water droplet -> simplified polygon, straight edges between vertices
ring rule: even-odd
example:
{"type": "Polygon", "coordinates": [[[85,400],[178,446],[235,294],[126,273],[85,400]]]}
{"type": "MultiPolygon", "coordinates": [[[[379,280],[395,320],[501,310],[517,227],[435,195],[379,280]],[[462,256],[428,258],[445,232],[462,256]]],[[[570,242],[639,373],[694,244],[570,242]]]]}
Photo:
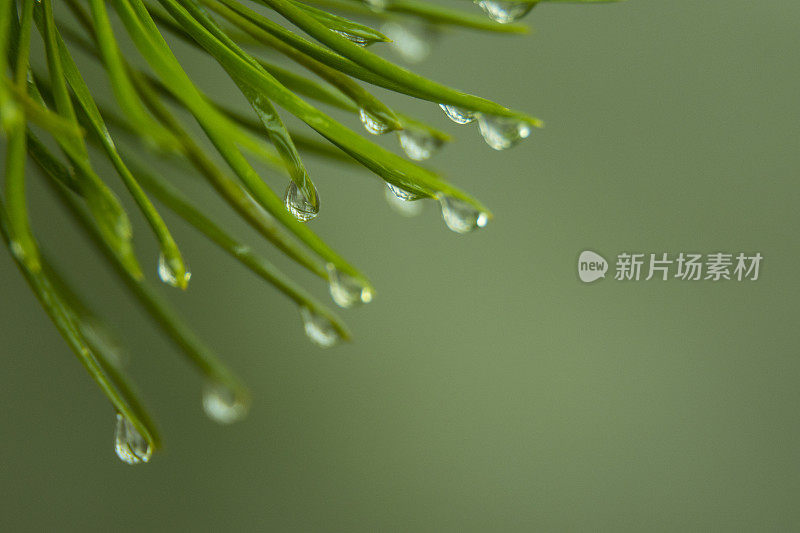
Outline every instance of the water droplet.
{"type": "Polygon", "coordinates": [[[448,228],[457,233],[462,234],[468,233],[480,227],[484,227],[488,222],[488,215],[480,211],[470,204],[462,200],[439,194],[438,196],[441,206],[442,216],[448,228]]]}
{"type": "Polygon", "coordinates": [[[332,29],[330,30],[339,35],[360,46],[365,47],[372,42],[372,41],[362,36],[349,33],[341,30],[332,29]]]}
{"type": "Polygon", "coordinates": [[[294,181],[290,181],[284,197],[284,203],[288,211],[298,220],[302,222],[308,221],[316,217],[319,212],[319,194],[316,193],[316,189],[314,187],[316,203],[312,203],[294,181]]]}
{"type": "Polygon", "coordinates": [[[174,269],[163,253],[160,253],[158,261],[158,275],[161,280],[168,285],[179,288],[185,288],[188,284],[191,277],[191,272],[187,269],[184,274],[182,280],[179,280],[177,275],[174,269]]]}
{"type": "Polygon", "coordinates": [[[220,424],[230,424],[240,420],[246,416],[248,409],[247,403],[237,396],[235,392],[227,386],[215,381],[211,381],[206,384],[203,390],[202,403],[204,411],[208,417],[220,424]]]}
{"type": "Polygon", "coordinates": [[[361,108],[360,113],[360,118],[363,125],[366,130],[373,135],[380,135],[390,131],[390,125],[386,123],[371,113],[361,108]]]}
{"type": "Polygon", "coordinates": [[[148,462],[152,454],[152,449],[146,439],[140,434],[132,423],[124,416],[120,413],[117,413],[116,418],[115,445],[115,451],[120,460],[128,464],[138,464],[148,462]]]}
{"type": "Polygon", "coordinates": [[[504,117],[480,115],[478,119],[481,134],[488,145],[495,150],[504,150],[510,148],[529,136],[531,131],[530,125],[517,119],[504,117]]]}
{"type": "Polygon", "coordinates": [[[536,5],[537,1],[523,2],[519,2],[499,0],[477,0],[476,3],[486,14],[490,18],[498,23],[505,24],[515,22],[530,12],[532,8],[536,5]]]}
{"type": "Polygon", "coordinates": [[[415,31],[412,27],[404,23],[388,22],[381,27],[381,32],[392,40],[391,47],[401,58],[410,63],[419,63],[425,59],[430,55],[431,49],[430,43],[435,36],[431,30],[431,26],[425,26],[419,31],[415,31]]]}
{"type": "Polygon", "coordinates": [[[321,347],[326,348],[333,346],[339,341],[340,337],[334,326],[328,319],[321,315],[315,313],[306,307],[300,307],[300,312],[306,334],[311,341],[321,347]]]}
{"type": "Polygon", "coordinates": [[[422,211],[423,205],[422,201],[411,201],[418,196],[405,190],[387,183],[385,190],[385,197],[391,208],[400,214],[407,217],[411,217],[419,215],[422,211]]]}
{"type": "Polygon", "coordinates": [[[422,196],[387,182],[387,191],[397,198],[405,202],[408,202],[420,199],[422,196]]]}
{"type": "Polygon", "coordinates": [[[337,270],[333,264],[329,263],[327,267],[330,279],[329,284],[330,293],[335,303],[341,307],[346,308],[352,307],[359,304],[368,303],[372,300],[373,295],[371,289],[362,285],[360,282],[352,277],[337,270]]]}
{"type": "Polygon", "coordinates": [[[434,152],[443,145],[443,141],[439,138],[435,137],[427,132],[421,130],[409,129],[398,131],[398,134],[401,146],[409,158],[416,161],[422,161],[430,158],[434,152]]]}
{"type": "Polygon", "coordinates": [[[444,104],[440,104],[440,106],[451,120],[458,124],[468,124],[474,121],[476,117],[473,112],[454,106],[444,104]]]}

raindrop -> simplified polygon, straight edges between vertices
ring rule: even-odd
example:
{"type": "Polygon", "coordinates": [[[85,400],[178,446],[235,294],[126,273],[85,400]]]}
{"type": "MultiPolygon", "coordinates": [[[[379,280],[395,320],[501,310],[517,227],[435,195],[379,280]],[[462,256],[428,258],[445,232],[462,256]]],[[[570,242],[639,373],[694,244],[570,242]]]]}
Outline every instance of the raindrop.
{"type": "Polygon", "coordinates": [[[162,252],[158,259],[158,275],[162,282],[173,287],[184,288],[188,285],[191,277],[191,273],[188,269],[184,271],[183,279],[180,280],[174,269],[170,264],[170,262],[162,252]]]}
{"type": "Polygon", "coordinates": [[[327,348],[333,346],[340,340],[340,336],[331,322],[323,316],[312,311],[304,306],[299,309],[303,321],[305,332],[309,339],[314,343],[323,348],[327,348]]]}
{"type": "Polygon", "coordinates": [[[364,109],[360,109],[360,118],[364,127],[370,134],[379,135],[386,133],[390,130],[390,125],[364,109]]]}
{"type": "Polygon", "coordinates": [[[479,115],[478,120],[481,134],[488,145],[495,150],[504,150],[510,148],[529,136],[531,131],[531,127],[528,123],[512,118],[493,116],[479,115]]]}
{"type": "Polygon", "coordinates": [[[328,263],[327,268],[329,275],[329,287],[331,296],[335,303],[341,307],[346,308],[352,307],[359,304],[368,303],[372,300],[373,295],[371,289],[352,277],[337,270],[333,263],[328,263]]]}
{"type": "Polygon", "coordinates": [[[417,161],[422,161],[430,158],[434,152],[440,148],[443,144],[442,140],[425,131],[412,129],[405,129],[398,132],[399,139],[401,147],[410,159],[417,161]]]}
{"type": "Polygon", "coordinates": [[[385,197],[390,207],[398,213],[404,216],[409,217],[417,216],[421,213],[423,206],[422,201],[411,201],[419,197],[410,192],[387,183],[385,190],[385,197]]]}
{"type": "Polygon", "coordinates": [[[388,22],[381,27],[381,32],[392,40],[391,47],[404,61],[411,63],[418,63],[426,59],[430,54],[431,50],[430,41],[432,41],[434,36],[429,26],[424,26],[420,31],[416,31],[407,24],[403,24],[395,22],[388,22]]]}
{"type": "Polygon", "coordinates": [[[334,29],[330,29],[335,33],[347,39],[355,44],[364,47],[374,42],[362,36],[349,33],[345,31],[334,29]]]}
{"type": "Polygon", "coordinates": [[[302,222],[308,221],[316,217],[319,212],[319,197],[314,186],[316,204],[312,203],[294,181],[290,181],[285,193],[284,199],[284,203],[288,211],[298,220],[302,222]]]}
{"type": "Polygon", "coordinates": [[[211,381],[206,384],[203,390],[202,403],[206,415],[214,421],[221,424],[229,424],[241,420],[246,416],[248,408],[246,402],[239,398],[233,390],[227,386],[215,381],[211,381]]]}
{"type": "Polygon", "coordinates": [[[485,12],[488,17],[497,22],[502,24],[506,24],[514,22],[520,19],[528,13],[536,5],[536,1],[521,2],[502,0],[476,0],[476,4],[485,12]]]}
{"type": "Polygon", "coordinates": [[[453,231],[460,234],[468,233],[478,228],[486,226],[488,219],[488,215],[480,211],[470,204],[462,200],[446,196],[440,193],[438,196],[441,206],[442,216],[448,228],[453,231]]]}
{"type": "Polygon", "coordinates": [[[475,113],[452,105],[440,104],[440,106],[452,121],[458,124],[468,124],[474,121],[476,117],[475,113]]]}
{"type": "Polygon", "coordinates": [[[401,200],[405,202],[408,202],[420,199],[422,196],[413,192],[407,190],[387,182],[387,193],[391,192],[392,195],[401,200]]]}
{"type": "Polygon", "coordinates": [[[140,434],[132,423],[124,416],[121,413],[117,413],[116,418],[115,445],[115,451],[120,460],[128,464],[138,464],[148,462],[152,454],[152,449],[146,439],[140,434]]]}

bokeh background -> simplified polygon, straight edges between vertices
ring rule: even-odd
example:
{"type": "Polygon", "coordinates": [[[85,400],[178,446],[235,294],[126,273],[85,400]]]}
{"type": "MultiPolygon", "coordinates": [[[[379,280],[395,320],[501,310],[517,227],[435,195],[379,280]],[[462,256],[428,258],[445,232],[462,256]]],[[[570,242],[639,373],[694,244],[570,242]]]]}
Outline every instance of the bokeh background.
{"type": "MultiPolygon", "coordinates": [[[[800,205],[800,4],[787,0],[706,2],[635,0],[612,6],[541,5],[527,19],[537,31],[529,37],[500,37],[468,32],[447,34],[419,72],[545,118],[547,126],[511,152],[494,152],[481,141],[476,126],[452,126],[434,105],[386,97],[458,135],[458,141],[431,162],[493,209],[497,218],[484,230],[462,237],[446,230],[433,203],[416,219],[401,218],[386,206],[380,183],[365,172],[315,159],[310,164],[324,204],[313,228],[369,275],[379,290],[374,304],[342,313],[356,334],[354,343],[323,352],[306,341],[294,306],[173,217],[168,217],[193,268],[189,292],[163,291],[252,387],[255,401],[247,421],[223,428],[205,418],[200,407],[201,379],[128,299],[37,178],[32,179],[34,226],[75,282],[110,321],[127,347],[129,367],[164,434],[166,448],[143,467],[127,467],[113,455],[113,411],[51,326],[7,254],[0,254],[0,465],[0,530],[26,530],[452,531],[790,531],[800,529],[800,380],[798,288],[800,205]],[[758,251],[765,257],[758,282],[579,282],[575,258],[587,247],[612,258],[617,252],[758,251]]],[[[173,179],[244,235],[253,237],[199,181],[173,170],[173,179]]],[[[220,94],[234,94],[209,63],[189,58],[200,83],[220,94]]],[[[259,248],[323,298],[327,289],[264,245],[259,248]]],[[[140,229],[141,253],[155,264],[155,250],[140,229]]]]}

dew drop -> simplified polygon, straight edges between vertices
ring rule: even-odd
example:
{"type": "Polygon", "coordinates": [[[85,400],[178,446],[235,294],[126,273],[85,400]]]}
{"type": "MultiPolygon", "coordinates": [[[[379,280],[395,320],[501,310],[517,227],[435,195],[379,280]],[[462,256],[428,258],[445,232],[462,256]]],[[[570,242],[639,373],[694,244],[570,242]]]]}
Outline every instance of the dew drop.
{"type": "Polygon", "coordinates": [[[323,316],[313,312],[309,308],[302,306],[300,310],[301,317],[303,321],[305,332],[309,339],[315,344],[323,348],[327,348],[333,346],[340,340],[340,336],[331,322],[323,316]]]}
{"type": "Polygon", "coordinates": [[[314,187],[316,203],[312,203],[294,181],[290,181],[285,193],[284,199],[284,203],[288,211],[298,220],[302,222],[308,221],[316,217],[319,212],[319,195],[314,187]]]}
{"type": "Polygon", "coordinates": [[[421,201],[413,201],[417,196],[405,190],[387,183],[385,190],[385,198],[392,209],[403,216],[410,217],[417,216],[422,212],[423,204],[421,201]]]}
{"type": "Polygon", "coordinates": [[[399,139],[401,147],[410,159],[417,161],[421,161],[429,159],[435,151],[439,149],[443,144],[442,140],[422,130],[406,129],[398,132],[399,139]]]}
{"type": "Polygon", "coordinates": [[[484,227],[488,222],[488,215],[478,210],[473,206],[462,200],[439,194],[438,196],[441,206],[442,216],[448,228],[453,231],[460,234],[468,233],[478,228],[484,227]]]}
{"type": "Polygon", "coordinates": [[[405,202],[409,202],[420,199],[422,196],[387,182],[387,194],[390,193],[395,197],[405,202]]]}
{"type": "Polygon", "coordinates": [[[372,44],[370,40],[364,37],[346,32],[341,30],[330,29],[335,33],[362,47],[366,47],[368,44],[372,44]]]}
{"type": "Polygon", "coordinates": [[[223,424],[230,424],[240,420],[246,416],[248,409],[247,403],[237,396],[235,392],[227,386],[215,381],[211,381],[204,386],[202,398],[202,403],[204,411],[209,418],[218,423],[223,424]]]}
{"type": "Polygon", "coordinates": [[[152,454],[152,449],[146,439],[140,434],[132,423],[124,416],[120,413],[117,413],[116,418],[115,443],[115,451],[120,460],[128,464],[138,464],[148,462],[152,454]]]}
{"type": "Polygon", "coordinates": [[[187,269],[184,274],[182,280],[179,279],[172,266],[163,253],[160,253],[158,261],[158,275],[162,282],[173,287],[184,288],[188,285],[191,277],[191,272],[187,269]]]}
{"type": "Polygon", "coordinates": [[[364,109],[361,109],[359,114],[362,123],[364,127],[370,134],[379,135],[386,133],[390,130],[390,125],[380,119],[364,109]]]}
{"type": "Polygon", "coordinates": [[[369,303],[372,299],[373,295],[371,289],[362,285],[359,281],[348,275],[338,271],[332,263],[328,263],[327,268],[330,277],[329,286],[331,296],[335,303],[341,307],[345,308],[349,308],[362,303],[369,303]]]}
{"type": "Polygon", "coordinates": [[[519,2],[500,0],[476,0],[476,4],[484,11],[487,16],[496,22],[503,24],[507,24],[517,21],[530,12],[532,8],[536,5],[537,1],[519,2]]]}
{"type": "Polygon", "coordinates": [[[475,113],[452,105],[440,104],[440,106],[452,121],[458,124],[468,124],[474,121],[476,117],[475,113]]]}
{"type": "Polygon", "coordinates": [[[504,150],[512,147],[530,135],[531,129],[530,125],[523,121],[517,119],[504,117],[480,115],[478,119],[481,134],[488,145],[495,150],[504,150]]]}
{"type": "Polygon", "coordinates": [[[416,31],[407,24],[403,24],[394,22],[388,22],[381,27],[381,32],[392,40],[391,47],[404,61],[411,63],[418,63],[426,59],[430,54],[431,50],[430,41],[432,41],[434,36],[429,26],[424,27],[421,31],[416,31]]]}

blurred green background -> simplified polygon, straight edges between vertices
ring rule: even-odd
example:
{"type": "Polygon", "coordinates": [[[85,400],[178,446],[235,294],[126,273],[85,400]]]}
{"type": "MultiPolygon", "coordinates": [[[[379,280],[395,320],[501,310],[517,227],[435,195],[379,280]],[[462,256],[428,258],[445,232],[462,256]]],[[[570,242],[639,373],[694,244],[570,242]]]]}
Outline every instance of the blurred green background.
{"type": "MultiPolygon", "coordinates": [[[[459,136],[458,141],[431,162],[493,209],[496,218],[486,229],[463,238],[446,230],[433,203],[415,220],[397,216],[384,202],[380,183],[367,173],[315,159],[309,165],[321,193],[323,212],[311,226],[370,276],[379,291],[374,304],[342,313],[356,334],[355,342],[323,352],[307,342],[294,306],[171,216],[167,217],[193,269],[192,285],[185,295],[163,289],[201,333],[251,385],[255,400],[248,420],[225,428],[205,419],[199,402],[201,380],[122,291],[36,178],[32,182],[34,226],[64,267],[116,327],[127,347],[129,366],[165,437],[166,448],[143,467],[124,466],[113,454],[113,411],[49,323],[7,254],[0,254],[0,334],[3,365],[0,374],[0,530],[38,530],[509,531],[800,531],[800,380],[798,288],[800,205],[800,3],[783,0],[711,2],[634,0],[606,6],[541,5],[527,19],[537,31],[529,37],[502,37],[466,32],[447,35],[418,72],[542,117],[548,125],[511,152],[494,152],[481,141],[476,126],[456,127],[431,105],[387,97],[459,136]],[[619,252],[759,252],[765,257],[757,283],[578,281],[575,258],[586,248],[611,258],[619,252]]],[[[176,173],[174,180],[245,235],[252,237],[202,183],[176,173]]],[[[275,261],[324,298],[327,288],[278,257],[275,261]]],[[[141,229],[142,254],[155,264],[154,250],[141,229]]],[[[199,81],[231,92],[218,75],[199,81]]],[[[194,72],[212,71],[204,62],[194,72]]]]}

